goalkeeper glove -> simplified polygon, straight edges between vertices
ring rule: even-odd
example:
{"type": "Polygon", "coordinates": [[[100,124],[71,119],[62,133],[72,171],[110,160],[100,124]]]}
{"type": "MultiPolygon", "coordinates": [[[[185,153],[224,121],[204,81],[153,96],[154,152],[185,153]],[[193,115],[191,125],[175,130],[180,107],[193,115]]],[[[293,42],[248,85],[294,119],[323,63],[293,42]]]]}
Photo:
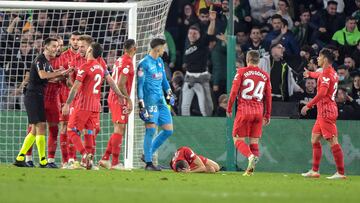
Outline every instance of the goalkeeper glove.
{"type": "Polygon", "coordinates": [[[176,97],[174,96],[171,90],[168,90],[167,92],[166,101],[169,105],[174,106],[175,104],[176,97]]]}
{"type": "Polygon", "coordinates": [[[139,116],[142,120],[146,122],[147,121],[148,121],[150,117],[147,110],[146,111],[145,105],[143,100],[140,100],[139,103],[139,110],[140,108],[139,112],[139,116]]]}

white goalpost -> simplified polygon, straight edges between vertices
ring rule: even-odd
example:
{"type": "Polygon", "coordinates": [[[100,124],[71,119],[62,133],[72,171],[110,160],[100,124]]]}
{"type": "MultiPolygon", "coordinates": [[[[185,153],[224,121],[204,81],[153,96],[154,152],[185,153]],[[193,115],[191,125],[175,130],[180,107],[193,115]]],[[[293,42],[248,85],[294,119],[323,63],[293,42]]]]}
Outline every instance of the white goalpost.
{"type": "MultiPolygon", "coordinates": [[[[135,68],[137,63],[148,51],[150,41],[154,36],[163,35],[165,28],[166,17],[172,0],[147,0],[145,1],[134,1],[123,3],[60,2],[7,1],[0,1],[0,12],[2,19],[0,30],[0,151],[0,163],[12,163],[16,156],[26,134],[27,122],[26,113],[23,104],[23,96],[20,87],[25,73],[32,61],[41,50],[41,41],[47,37],[57,35],[63,37],[65,46],[67,46],[71,31],[78,31],[90,35],[104,47],[104,57],[110,71],[114,62],[122,53],[122,43],[129,38],[135,39],[138,47],[136,56],[134,60],[135,68]]],[[[140,160],[143,150],[144,124],[138,117],[137,105],[134,105],[134,110],[131,114],[123,140],[121,155],[125,168],[138,168],[143,166],[140,160]]],[[[113,127],[107,105],[108,85],[103,84],[102,98],[101,131],[97,138],[96,160],[100,159],[106,147],[108,139],[113,131],[113,127]]],[[[135,96],[135,81],[132,88],[131,99],[137,104],[135,96]]],[[[56,155],[56,162],[60,163],[61,154],[58,145],[56,155]]],[[[33,156],[36,156],[36,149],[33,156]]]]}

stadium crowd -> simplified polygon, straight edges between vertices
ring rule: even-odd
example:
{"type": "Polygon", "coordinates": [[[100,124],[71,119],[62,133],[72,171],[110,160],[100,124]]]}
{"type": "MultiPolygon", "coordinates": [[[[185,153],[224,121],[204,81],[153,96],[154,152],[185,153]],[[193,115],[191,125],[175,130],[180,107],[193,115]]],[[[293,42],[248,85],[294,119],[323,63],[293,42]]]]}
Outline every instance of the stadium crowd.
{"type": "MultiPolygon", "coordinates": [[[[316,81],[312,79],[303,79],[304,68],[313,71],[321,71],[317,64],[318,53],[324,46],[334,51],[337,58],[333,65],[340,77],[339,90],[336,96],[340,119],[360,119],[360,33],[358,29],[360,22],[360,0],[257,0],[234,0],[235,14],[236,58],[237,67],[245,66],[244,57],[249,50],[259,50],[261,57],[260,67],[271,75],[274,108],[288,106],[294,110],[300,118],[316,118],[316,108],[303,117],[299,114],[300,109],[316,95],[316,81]]],[[[227,41],[226,37],[227,19],[229,15],[229,2],[225,0],[220,1],[202,0],[174,0],[171,5],[167,20],[165,36],[168,49],[163,58],[166,66],[168,79],[177,98],[176,104],[173,110],[173,115],[225,116],[227,102],[226,81],[233,78],[227,78],[226,71],[227,41]]],[[[1,39],[0,58],[0,109],[22,109],[21,90],[25,84],[22,83],[25,73],[33,59],[40,52],[42,42],[46,37],[59,35],[64,38],[64,44],[68,44],[71,31],[78,31],[89,34],[105,47],[104,57],[110,70],[116,58],[120,56],[121,44],[126,38],[126,26],[123,22],[126,15],[107,18],[100,13],[95,13],[99,17],[89,18],[95,14],[91,12],[55,13],[42,11],[35,13],[16,11],[0,11],[0,35],[1,39]]]]}

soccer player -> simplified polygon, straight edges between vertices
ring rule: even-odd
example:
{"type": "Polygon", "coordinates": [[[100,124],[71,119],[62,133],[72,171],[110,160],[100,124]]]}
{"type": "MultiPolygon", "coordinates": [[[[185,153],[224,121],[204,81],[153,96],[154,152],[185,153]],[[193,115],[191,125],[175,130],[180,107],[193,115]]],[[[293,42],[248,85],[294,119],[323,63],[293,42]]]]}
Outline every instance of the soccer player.
{"type": "MultiPolygon", "coordinates": [[[[60,119],[59,117],[60,125],[60,146],[62,157],[62,165],[66,167],[67,165],[71,150],[74,151],[74,146],[69,143],[70,139],[68,139],[67,132],[67,125],[69,117],[65,115],[63,115],[60,111],[60,119]]],[[[71,34],[69,42],[70,46],[68,49],[61,54],[60,59],[61,66],[62,66],[66,69],[68,69],[71,61],[74,61],[76,56],[78,55],[78,51],[79,47],[78,44],[79,38],[83,34],[77,31],[75,31],[71,33],[71,34]]],[[[60,99],[60,103],[61,107],[63,107],[65,103],[69,93],[70,89],[67,83],[67,80],[63,80],[61,84],[60,93],[59,95],[60,99]]]]}
{"type": "Polygon", "coordinates": [[[25,154],[33,144],[36,141],[37,148],[38,150],[40,167],[47,167],[47,161],[45,155],[45,142],[46,120],[45,115],[44,92],[44,87],[46,86],[48,79],[50,79],[66,75],[70,70],[61,70],[54,72],[50,64],[50,60],[56,56],[56,52],[58,47],[58,43],[57,39],[53,38],[47,38],[44,42],[44,49],[43,53],[36,57],[34,61],[31,66],[29,82],[27,86],[27,90],[25,96],[25,107],[27,112],[29,124],[31,124],[31,130],[26,137],[14,164],[15,166],[22,167],[26,167],[25,158],[25,154]]]}
{"type": "Polygon", "coordinates": [[[215,162],[214,161],[197,154],[194,153],[191,148],[187,147],[183,146],[185,147],[180,147],[175,153],[170,163],[170,167],[176,172],[182,172],[189,173],[187,172],[196,173],[203,173],[201,172],[210,173],[214,173],[219,171],[220,169],[219,165],[215,162]]]}
{"type": "MultiPolygon", "coordinates": [[[[59,129],[58,127],[60,114],[60,104],[59,95],[61,86],[59,82],[60,78],[56,78],[48,80],[48,84],[46,85],[44,97],[45,97],[45,113],[46,119],[48,126],[48,130],[49,134],[48,139],[48,168],[58,168],[55,162],[55,154],[57,146],[57,141],[59,129]]],[[[53,70],[57,70],[61,68],[61,60],[60,56],[63,48],[63,41],[61,37],[55,37],[58,41],[58,46],[56,54],[56,57],[50,60],[50,63],[53,69],[53,70]]]]}
{"type": "MultiPolygon", "coordinates": [[[[119,162],[119,156],[121,149],[122,139],[125,127],[128,121],[128,116],[129,112],[127,111],[126,104],[122,101],[120,101],[113,90],[110,90],[108,98],[108,102],[111,113],[112,119],[114,126],[114,132],[109,139],[105,153],[101,160],[99,161],[99,165],[105,168],[119,170],[123,169],[122,165],[119,162]],[[111,165],[109,160],[112,153],[112,160],[111,165]]],[[[136,45],[134,39],[129,39],[124,42],[124,55],[119,58],[115,63],[113,69],[112,77],[118,86],[123,95],[127,97],[130,95],[134,76],[134,69],[132,61],[134,56],[136,53],[136,45]]]]}
{"type": "Polygon", "coordinates": [[[312,131],[312,138],[311,138],[313,153],[313,160],[312,169],[305,173],[301,175],[305,177],[320,178],[319,168],[322,154],[322,149],[320,141],[322,137],[330,144],[332,153],[333,154],[336,165],[337,172],[332,176],[326,178],[331,179],[345,179],[344,170],[344,161],[342,149],[338,141],[338,133],[336,125],[336,121],[338,114],[338,110],[335,98],[338,86],[338,76],[331,64],[333,63],[335,57],[331,50],[327,49],[321,49],[318,59],[318,65],[323,68],[323,73],[316,73],[306,72],[303,76],[308,77],[318,78],[317,85],[317,94],[307,105],[303,107],[301,111],[302,115],[306,115],[307,111],[316,105],[317,107],[317,118],[312,131]]]}
{"type": "MultiPolygon", "coordinates": [[[[76,80],[70,91],[68,99],[62,109],[64,116],[69,114],[69,107],[78,91],[78,97],[75,105],[76,107],[70,116],[68,126],[68,130],[67,132],[75,146],[82,156],[82,165],[91,170],[93,155],[90,150],[86,150],[82,143],[80,136],[83,129],[93,130],[100,111],[101,85],[104,77],[111,87],[120,98],[130,100],[130,99],[122,95],[116,84],[112,79],[108,72],[96,59],[101,56],[103,50],[100,44],[93,42],[87,50],[86,55],[87,61],[77,72],[76,80]]],[[[131,109],[131,102],[128,102],[128,108],[131,109]]]]}
{"type": "Polygon", "coordinates": [[[172,117],[166,103],[163,90],[167,93],[166,99],[168,99],[173,106],[174,102],[174,98],[170,87],[166,77],[163,60],[161,58],[164,52],[166,41],[160,38],[156,38],[150,41],[151,51],[141,61],[138,66],[137,75],[137,93],[138,95],[140,112],[139,113],[141,119],[145,121],[144,152],[144,160],[146,164],[145,170],[160,171],[159,167],[153,165],[152,158],[153,153],[172,135],[173,131],[172,117]],[[152,138],[156,131],[157,126],[161,126],[162,129],[154,140],[152,138]]]}
{"type": "Polygon", "coordinates": [[[236,149],[243,155],[248,158],[248,167],[243,175],[248,176],[252,175],[255,168],[255,164],[258,162],[259,152],[258,144],[262,134],[262,125],[268,125],[270,122],[270,117],[272,106],[270,77],[265,71],[261,70],[258,66],[260,60],[260,56],[258,50],[252,50],[247,53],[246,57],[247,67],[242,68],[238,68],[237,72],[234,78],[228,103],[227,114],[228,118],[232,116],[232,107],[235,100],[237,97],[238,103],[237,110],[233,128],[233,138],[236,149]],[[250,142],[250,146],[244,141],[247,136],[250,142]]]}

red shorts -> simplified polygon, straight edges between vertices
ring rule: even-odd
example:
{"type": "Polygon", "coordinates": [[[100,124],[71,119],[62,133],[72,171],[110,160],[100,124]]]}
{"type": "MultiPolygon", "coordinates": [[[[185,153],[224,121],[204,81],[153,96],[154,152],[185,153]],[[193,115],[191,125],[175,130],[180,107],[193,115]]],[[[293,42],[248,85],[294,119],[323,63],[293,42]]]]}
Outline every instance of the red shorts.
{"type": "MultiPolygon", "coordinates": [[[[60,107],[62,108],[64,104],[65,104],[69,94],[69,89],[66,85],[62,85],[60,89],[60,96],[59,94],[60,102],[60,107]]],[[[69,121],[69,115],[63,115],[61,112],[60,115],[59,120],[62,121],[69,121]]]]}
{"type": "MultiPolygon", "coordinates": [[[[200,159],[205,166],[206,164],[208,159],[207,158],[200,155],[197,155],[200,159]]],[[[191,162],[190,169],[193,170],[196,166],[197,165],[193,162],[192,164],[191,162]]]]}
{"type": "Polygon", "coordinates": [[[313,127],[312,132],[313,134],[317,134],[322,135],[325,139],[329,139],[333,137],[338,135],[338,133],[336,123],[336,119],[324,118],[318,117],[313,127]]]}
{"type": "Polygon", "coordinates": [[[261,114],[251,114],[245,115],[237,114],[234,122],[233,133],[233,137],[243,137],[260,138],[262,134],[262,129],[263,115],[261,114]]]}
{"type": "Polygon", "coordinates": [[[114,123],[127,124],[128,122],[128,114],[124,114],[123,110],[125,106],[118,104],[120,103],[114,103],[110,102],[108,103],[109,107],[110,111],[111,111],[112,121],[114,123]]]}
{"type": "Polygon", "coordinates": [[[58,101],[49,101],[45,100],[45,109],[46,121],[50,123],[57,123],[59,122],[60,110],[60,105],[58,101]]]}
{"type": "Polygon", "coordinates": [[[68,128],[75,128],[79,131],[81,131],[84,129],[94,130],[96,126],[96,123],[98,119],[99,112],[94,112],[90,111],[82,110],[75,109],[69,117],[68,128]]]}

